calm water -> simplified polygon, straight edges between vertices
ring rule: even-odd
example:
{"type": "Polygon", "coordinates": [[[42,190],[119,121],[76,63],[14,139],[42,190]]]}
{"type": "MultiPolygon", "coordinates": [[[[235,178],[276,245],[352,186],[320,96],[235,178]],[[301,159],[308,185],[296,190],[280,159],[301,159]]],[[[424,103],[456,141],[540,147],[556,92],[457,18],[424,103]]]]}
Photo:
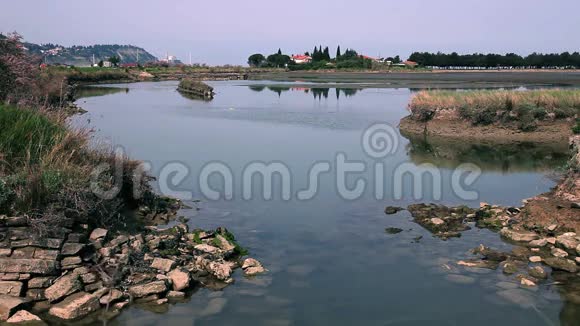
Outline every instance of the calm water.
{"type": "MultiPolygon", "coordinates": [[[[202,199],[199,212],[185,211],[192,227],[212,228],[223,225],[229,228],[254,257],[262,261],[271,272],[255,278],[244,278],[240,270],[235,273],[235,283],[221,291],[198,289],[187,302],[151,311],[136,307],[127,308],[113,323],[132,325],[316,325],[323,324],[346,325],[490,325],[548,325],[573,322],[578,316],[578,306],[563,303],[557,287],[546,285],[530,290],[518,288],[515,278],[505,276],[499,271],[470,271],[453,267],[456,260],[470,257],[468,250],[482,243],[496,248],[509,250],[510,246],[500,241],[497,235],[487,230],[473,229],[464,233],[463,237],[445,242],[435,238],[411,221],[408,211],[388,216],[382,212],[387,205],[405,206],[413,202],[435,201],[433,189],[424,189],[422,199],[414,200],[411,179],[404,179],[402,198],[395,200],[392,185],[394,172],[402,163],[418,172],[425,168],[424,163],[434,164],[441,173],[441,204],[465,203],[451,189],[451,175],[459,164],[469,162],[481,166],[482,174],[469,189],[479,192],[479,198],[466,203],[476,207],[482,201],[507,205],[519,205],[521,200],[548,190],[554,183],[549,173],[566,161],[565,149],[541,148],[525,145],[514,147],[490,147],[458,143],[439,143],[424,139],[409,140],[397,134],[398,150],[384,159],[373,159],[364,152],[361,143],[362,132],[374,123],[388,123],[396,127],[404,115],[411,91],[407,89],[325,89],[316,84],[310,89],[256,85],[250,82],[213,82],[217,95],[211,102],[188,99],[175,92],[176,82],[121,84],[118,92],[92,92],[78,103],[90,113],[76,119],[75,124],[94,128],[96,138],[122,146],[131,157],[150,162],[156,175],[166,163],[181,163],[189,169],[188,177],[173,189],[193,191],[195,198],[202,199]],[[284,200],[275,186],[273,199],[242,199],[242,172],[245,166],[256,161],[285,163],[291,173],[292,199],[284,200]],[[233,200],[206,200],[199,189],[197,178],[205,165],[217,161],[225,164],[234,172],[233,200]],[[352,188],[357,178],[369,180],[362,196],[354,201],[342,198],[336,188],[335,159],[339,151],[350,161],[365,162],[368,171],[348,176],[347,182],[352,188]],[[319,161],[330,161],[332,171],[321,175],[316,197],[306,201],[298,200],[294,193],[307,187],[310,166],[319,161]],[[385,164],[384,195],[376,198],[373,167],[378,163],[385,164]],[[385,227],[399,227],[406,231],[396,235],[385,234],[385,227]],[[419,242],[412,239],[423,236],[419,242]]],[[[218,189],[223,186],[221,178],[210,178],[211,184],[218,189]]],[[[279,187],[281,180],[275,179],[274,185],[279,187]]],[[[256,182],[253,189],[262,190],[256,182]]]]}

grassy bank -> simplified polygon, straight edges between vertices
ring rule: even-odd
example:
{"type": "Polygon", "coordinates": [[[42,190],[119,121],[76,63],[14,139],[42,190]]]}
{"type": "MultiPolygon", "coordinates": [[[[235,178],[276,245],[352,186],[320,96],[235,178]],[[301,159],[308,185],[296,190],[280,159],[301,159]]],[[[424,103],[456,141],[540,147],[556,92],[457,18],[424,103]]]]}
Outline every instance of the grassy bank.
{"type": "Polygon", "coordinates": [[[490,125],[495,123],[504,124],[516,124],[521,131],[534,131],[539,121],[551,121],[567,119],[571,120],[577,117],[580,112],[580,89],[543,89],[541,90],[519,91],[489,90],[467,91],[422,91],[414,95],[409,105],[411,115],[414,120],[425,122],[436,118],[455,117],[469,121],[474,125],[490,125]]]}
{"type": "Polygon", "coordinates": [[[124,209],[137,204],[139,200],[146,200],[148,195],[138,199],[133,198],[133,190],[136,186],[146,194],[150,191],[145,179],[136,183],[133,174],[138,166],[138,162],[124,158],[116,158],[111,148],[90,148],[88,132],[80,130],[72,130],[66,126],[64,117],[51,112],[0,105],[0,153],[0,215],[17,216],[27,216],[32,225],[36,227],[40,235],[52,226],[58,225],[67,219],[86,219],[90,216],[89,224],[113,226],[120,221],[120,212],[124,209]],[[110,167],[116,167],[115,162],[121,162],[122,169],[120,194],[112,199],[101,198],[92,191],[91,184],[97,184],[103,189],[111,189],[115,184],[115,169],[103,170],[96,178],[92,173],[105,164],[110,167]]]}

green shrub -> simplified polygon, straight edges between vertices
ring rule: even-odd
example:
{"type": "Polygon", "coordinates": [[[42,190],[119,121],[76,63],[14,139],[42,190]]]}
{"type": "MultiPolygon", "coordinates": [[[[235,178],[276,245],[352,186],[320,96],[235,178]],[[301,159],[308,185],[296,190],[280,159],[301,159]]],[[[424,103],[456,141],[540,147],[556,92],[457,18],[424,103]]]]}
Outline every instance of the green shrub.
{"type": "Polygon", "coordinates": [[[576,125],[572,127],[572,130],[574,134],[580,134],[580,119],[577,119],[576,121],[576,125]]]}
{"type": "Polygon", "coordinates": [[[0,214],[9,214],[11,210],[11,207],[15,199],[15,195],[14,191],[10,186],[7,181],[3,178],[0,178],[0,214]]]}

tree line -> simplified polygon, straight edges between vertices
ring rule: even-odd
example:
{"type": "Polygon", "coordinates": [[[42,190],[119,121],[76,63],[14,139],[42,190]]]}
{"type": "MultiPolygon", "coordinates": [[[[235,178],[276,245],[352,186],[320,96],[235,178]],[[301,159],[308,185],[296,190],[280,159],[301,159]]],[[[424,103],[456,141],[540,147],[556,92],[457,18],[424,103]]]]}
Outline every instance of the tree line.
{"type": "Polygon", "coordinates": [[[487,54],[478,53],[461,55],[455,52],[448,54],[440,52],[436,53],[422,52],[413,52],[408,60],[414,61],[423,66],[450,67],[483,67],[487,68],[500,67],[541,68],[559,67],[580,68],[580,53],[576,52],[572,53],[567,52],[547,54],[537,53],[533,53],[524,57],[514,53],[509,53],[504,55],[491,53],[487,54]]]}

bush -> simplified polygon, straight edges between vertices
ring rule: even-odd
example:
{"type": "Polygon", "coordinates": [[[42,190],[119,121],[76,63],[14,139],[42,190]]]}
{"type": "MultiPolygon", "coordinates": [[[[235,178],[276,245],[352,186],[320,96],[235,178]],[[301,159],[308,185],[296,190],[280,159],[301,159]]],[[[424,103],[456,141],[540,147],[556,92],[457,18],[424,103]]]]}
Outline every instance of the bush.
{"type": "Polygon", "coordinates": [[[574,134],[580,134],[580,119],[577,119],[576,121],[576,125],[572,127],[572,130],[574,134]]]}

